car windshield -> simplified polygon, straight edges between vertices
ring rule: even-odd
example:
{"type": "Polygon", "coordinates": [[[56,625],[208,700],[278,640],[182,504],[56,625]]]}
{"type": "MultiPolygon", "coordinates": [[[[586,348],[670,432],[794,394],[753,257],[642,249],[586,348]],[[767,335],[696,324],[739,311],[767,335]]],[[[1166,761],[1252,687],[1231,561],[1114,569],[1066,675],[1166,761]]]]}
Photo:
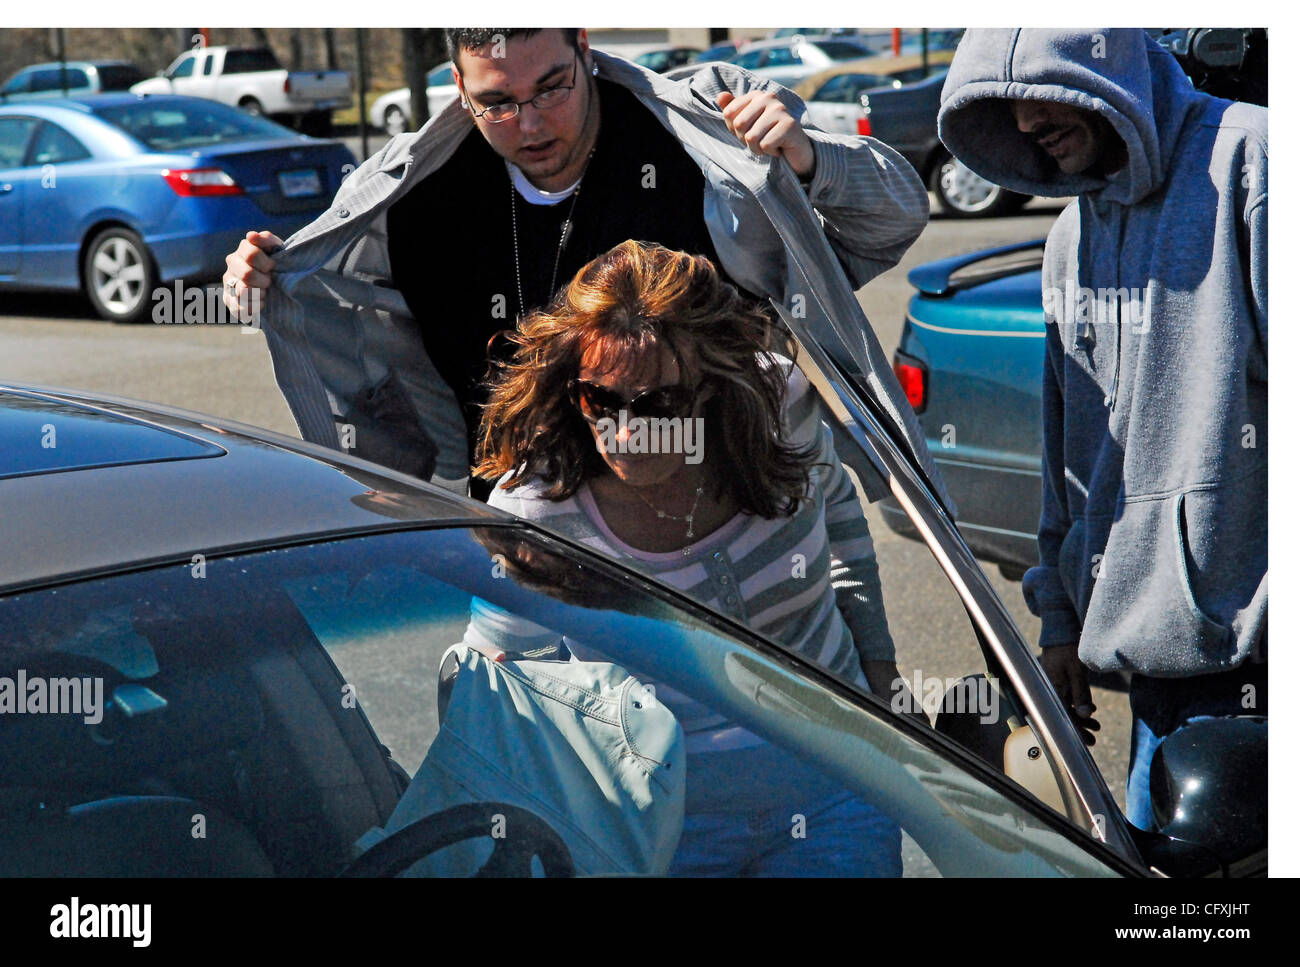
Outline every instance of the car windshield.
{"type": "Polygon", "coordinates": [[[144,97],[140,101],[98,106],[93,109],[96,116],[123,131],[153,151],[174,151],[243,141],[279,139],[296,136],[294,132],[278,124],[212,101],[197,99],[155,101],[144,97]]]}
{"type": "Polygon", "coordinates": [[[842,61],[869,56],[870,51],[861,45],[846,41],[818,41],[817,45],[832,61],[842,61]]]}
{"type": "MultiPolygon", "coordinates": [[[[878,875],[1095,875],[1113,872],[1073,836],[899,727],[890,711],[770,645],[550,537],[501,523],[377,534],[222,557],[198,555],[168,566],[0,597],[0,708],[0,747],[7,808],[0,816],[0,865],[4,873],[209,871],[314,874],[336,872],[373,844],[456,804],[515,803],[539,818],[566,842],[579,872],[874,873],[878,875]],[[195,816],[224,835],[195,843],[195,816]],[[739,804],[760,823],[727,824],[739,804]],[[134,848],[144,828],[150,849],[134,848]]],[[[414,873],[474,872],[498,834],[481,838],[414,864],[414,873]]]]}
{"type": "Polygon", "coordinates": [[[134,84],[145,79],[145,75],[139,69],[132,65],[102,65],[97,68],[101,90],[105,92],[127,90],[134,84]]]}

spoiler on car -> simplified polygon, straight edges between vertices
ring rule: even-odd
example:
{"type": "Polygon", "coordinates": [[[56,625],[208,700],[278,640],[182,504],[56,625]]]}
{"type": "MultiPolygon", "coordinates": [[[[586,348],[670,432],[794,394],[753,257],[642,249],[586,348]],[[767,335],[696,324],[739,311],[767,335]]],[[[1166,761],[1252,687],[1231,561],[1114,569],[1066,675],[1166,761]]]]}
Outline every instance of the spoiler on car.
{"type": "Polygon", "coordinates": [[[938,297],[949,295],[958,290],[996,278],[1021,272],[1041,264],[1041,254],[1031,258],[1005,259],[990,265],[984,263],[1007,256],[1042,250],[1046,240],[1040,239],[978,251],[932,262],[914,268],[908,275],[908,282],[923,294],[938,297]],[[960,271],[977,264],[980,269],[966,273],[960,271]]]}

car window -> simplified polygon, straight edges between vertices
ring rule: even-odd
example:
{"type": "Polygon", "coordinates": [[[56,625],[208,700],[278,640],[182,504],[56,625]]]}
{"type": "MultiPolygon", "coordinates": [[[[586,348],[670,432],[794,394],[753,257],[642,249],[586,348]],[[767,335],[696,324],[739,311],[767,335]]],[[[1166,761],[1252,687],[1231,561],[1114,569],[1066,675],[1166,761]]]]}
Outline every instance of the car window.
{"type": "Polygon", "coordinates": [[[634,62],[650,70],[658,72],[666,69],[673,64],[670,51],[655,51],[639,55],[634,62]]]}
{"type": "Polygon", "coordinates": [[[451,66],[446,66],[441,68],[430,71],[427,77],[427,86],[446,86],[454,83],[451,66]]]}
{"type": "Polygon", "coordinates": [[[170,74],[170,78],[184,78],[192,76],[195,64],[195,55],[188,55],[175,64],[170,74]]]}
{"type": "Polygon", "coordinates": [[[849,60],[869,56],[870,52],[857,44],[845,41],[819,41],[817,47],[833,61],[849,60]]]}
{"type": "Polygon", "coordinates": [[[85,71],[78,68],[67,68],[62,70],[56,67],[38,70],[32,73],[31,93],[67,90],[71,92],[89,87],[89,80],[85,71]]]}
{"type": "Polygon", "coordinates": [[[257,49],[235,49],[227,50],[223,70],[224,74],[247,73],[279,70],[280,66],[273,52],[268,49],[261,48],[257,49]]]}
{"type": "MultiPolygon", "coordinates": [[[[51,873],[50,860],[132,835],[111,825],[114,803],[137,799],[137,811],[176,806],[187,818],[179,831],[158,822],[152,858],[191,855],[190,816],[202,816],[244,844],[242,862],[289,874],[337,872],[358,850],[454,803],[527,802],[595,873],[622,857],[657,856],[671,871],[989,875],[1104,875],[1114,872],[1081,837],[959,765],[876,705],[766,643],[648,589],[581,551],[514,526],[500,524],[378,534],[175,564],[0,597],[0,679],[22,683],[28,707],[41,692],[44,714],[0,715],[0,778],[14,807],[0,814],[0,873],[51,873]],[[88,809],[102,818],[91,828],[77,822],[88,809]],[[553,735],[583,736],[583,742],[546,743],[553,735]]],[[[138,850],[109,850],[109,873],[132,872],[138,850]]],[[[493,845],[486,835],[464,849],[482,853],[493,845]]]]}
{"type": "Polygon", "coordinates": [[[210,76],[213,72],[215,61],[215,55],[210,53],[204,56],[202,72],[203,76],[210,76]]]}
{"type": "Polygon", "coordinates": [[[915,83],[937,72],[933,66],[927,68],[919,67],[894,73],[892,79],[901,84],[906,84],[915,83]]]}
{"type": "Polygon", "coordinates": [[[101,91],[114,91],[127,90],[134,84],[145,79],[145,75],[133,65],[104,65],[97,68],[101,91]]]}
{"type": "Polygon", "coordinates": [[[25,93],[29,91],[33,72],[29,71],[24,71],[19,73],[9,80],[3,89],[4,94],[12,95],[21,93],[25,93]]]}
{"type": "Polygon", "coordinates": [[[28,163],[32,165],[59,164],[85,159],[91,156],[89,151],[74,137],[60,127],[48,121],[40,126],[32,143],[28,163]]]}
{"type": "Polygon", "coordinates": [[[850,85],[846,75],[840,75],[832,78],[815,91],[811,99],[818,102],[841,103],[846,102],[850,85]]]}
{"type": "Polygon", "coordinates": [[[838,103],[857,103],[861,93],[867,90],[889,85],[889,79],[885,76],[858,73],[840,75],[827,82],[814,96],[814,100],[838,103]]]}
{"type": "Polygon", "coordinates": [[[765,51],[761,49],[739,53],[731,58],[731,62],[745,69],[751,70],[757,68],[762,64],[765,51]]]}
{"type": "Polygon", "coordinates": [[[0,117],[0,168],[16,168],[23,165],[31,135],[39,123],[37,119],[22,117],[0,117]]]}
{"type": "Polygon", "coordinates": [[[292,136],[292,132],[278,124],[213,101],[175,98],[163,101],[145,101],[96,106],[93,112],[99,117],[122,130],[155,151],[168,151],[240,141],[292,136]]]}
{"type": "Polygon", "coordinates": [[[792,65],[800,62],[800,58],[793,47],[774,47],[767,49],[767,57],[763,64],[764,67],[779,67],[792,65]]]}

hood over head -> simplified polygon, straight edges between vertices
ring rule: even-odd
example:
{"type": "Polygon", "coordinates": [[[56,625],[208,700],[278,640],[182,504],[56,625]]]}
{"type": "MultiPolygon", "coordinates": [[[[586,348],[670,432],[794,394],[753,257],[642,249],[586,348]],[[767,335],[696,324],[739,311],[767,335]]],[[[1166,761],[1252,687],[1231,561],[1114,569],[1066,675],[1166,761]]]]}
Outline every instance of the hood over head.
{"type": "Polygon", "coordinates": [[[957,159],[984,178],[1009,189],[1031,195],[1058,197],[1100,191],[1099,198],[1133,205],[1164,183],[1185,117],[1198,100],[1209,96],[1198,93],[1174,58],[1141,29],[1057,30],[1059,29],[967,29],[955,55],[943,88],[938,123],[940,138],[957,159]],[[1062,173],[1056,161],[1016,125],[1010,102],[1016,98],[1055,102],[1099,112],[1117,132],[1127,148],[1127,164],[1109,178],[1087,172],[1071,175],[1062,173]]]}

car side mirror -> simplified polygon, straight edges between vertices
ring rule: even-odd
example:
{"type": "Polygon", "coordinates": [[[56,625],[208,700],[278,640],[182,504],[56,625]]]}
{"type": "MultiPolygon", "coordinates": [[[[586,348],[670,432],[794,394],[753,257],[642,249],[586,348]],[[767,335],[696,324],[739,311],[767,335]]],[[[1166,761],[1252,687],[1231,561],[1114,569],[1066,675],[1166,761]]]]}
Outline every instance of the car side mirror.
{"type": "Polygon", "coordinates": [[[1266,864],[1267,835],[1267,718],[1258,715],[1195,720],[1167,736],[1157,749],[1150,767],[1150,794],[1157,839],[1147,841],[1153,853],[1145,855],[1160,871],[1176,875],[1194,874],[1209,865],[1220,866],[1231,876],[1247,875],[1266,864]]]}

